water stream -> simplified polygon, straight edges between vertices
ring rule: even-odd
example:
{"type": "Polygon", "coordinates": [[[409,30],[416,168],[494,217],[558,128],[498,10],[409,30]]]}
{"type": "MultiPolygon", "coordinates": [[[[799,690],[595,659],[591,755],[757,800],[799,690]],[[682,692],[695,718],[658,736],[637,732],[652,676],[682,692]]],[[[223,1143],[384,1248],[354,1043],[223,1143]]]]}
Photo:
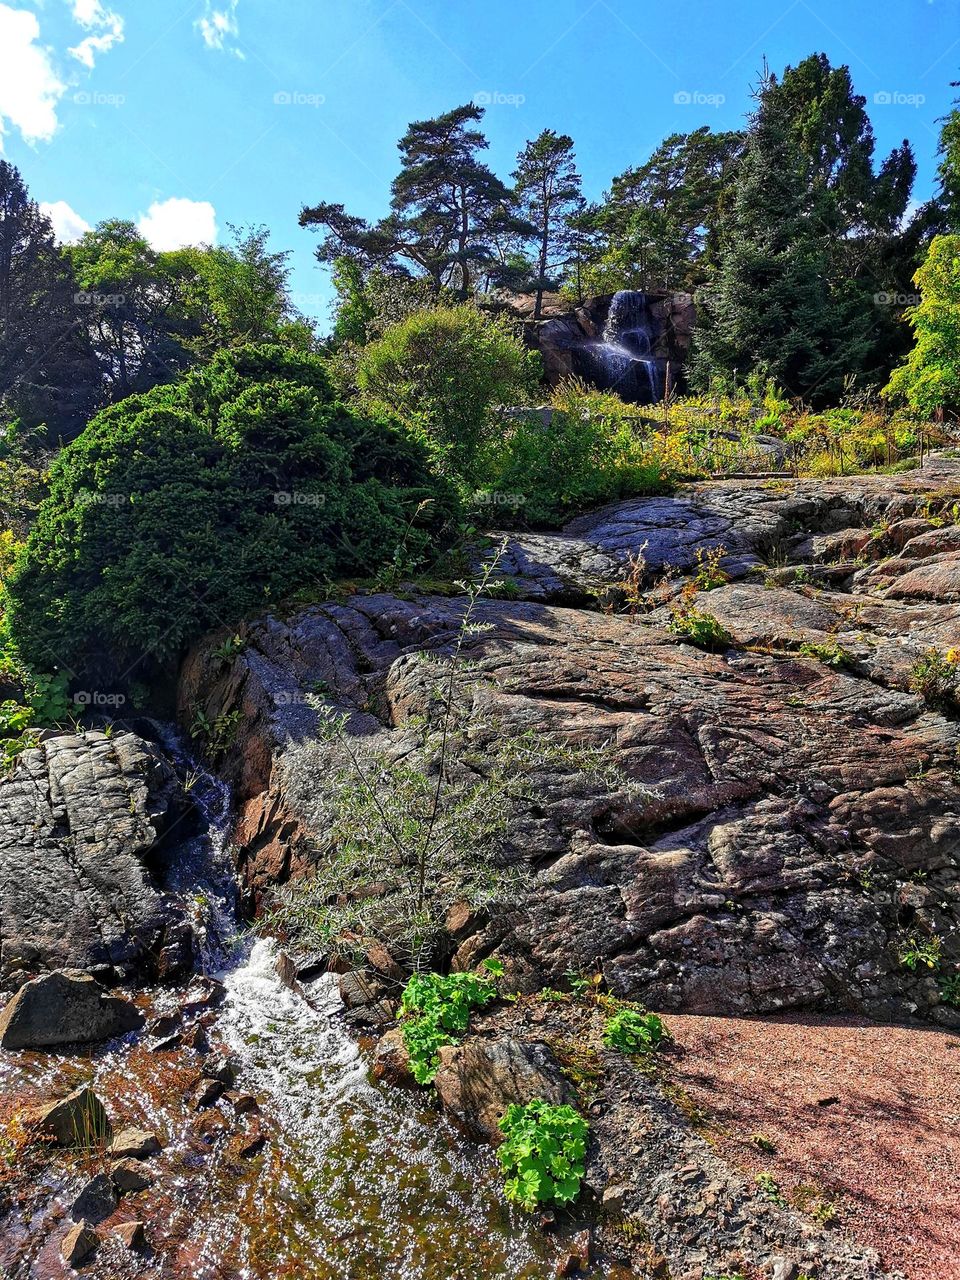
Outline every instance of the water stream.
{"type": "Polygon", "coordinates": [[[624,290],[615,294],[611,302],[601,340],[586,341],[573,348],[575,372],[600,389],[614,391],[623,399],[632,403],[653,403],[662,395],[662,372],[660,363],[654,355],[656,331],[647,294],[636,290],[624,290]]]}
{"type": "MultiPolygon", "coordinates": [[[[142,1216],[153,1249],[141,1258],[110,1242],[83,1273],[93,1280],[126,1280],[127,1275],[197,1280],[369,1280],[374,1276],[394,1280],[536,1280],[554,1275],[562,1246],[505,1203],[493,1153],[463,1140],[438,1114],[428,1096],[370,1083],[365,1055],[342,1023],[336,979],[325,975],[296,995],[279,980],[272,941],[239,937],[236,890],[227,841],[229,796],[222,784],[198,767],[172,730],[163,730],[164,747],[193,780],[192,794],[205,819],[204,830],[181,845],[165,870],[166,889],[192,904],[206,929],[201,966],[224,980],[227,998],[211,1017],[210,1039],[224,1042],[240,1061],[238,1089],[256,1096],[267,1146],[252,1160],[237,1156],[238,1119],[225,1101],[199,1115],[188,1102],[198,1067],[192,1051],[153,1052],[143,1032],[73,1056],[0,1053],[0,1094],[29,1103],[92,1081],[117,1123],[133,1123],[160,1133],[166,1149],[151,1165],[157,1176],[155,1187],[123,1201],[115,1219],[142,1216]]],[[[9,1280],[45,1280],[70,1274],[58,1258],[66,1209],[93,1169],[90,1162],[65,1156],[42,1171],[28,1213],[0,1218],[0,1275],[9,1280]]],[[[166,988],[145,994],[151,1014],[175,1007],[183,993],[166,988]]]]}

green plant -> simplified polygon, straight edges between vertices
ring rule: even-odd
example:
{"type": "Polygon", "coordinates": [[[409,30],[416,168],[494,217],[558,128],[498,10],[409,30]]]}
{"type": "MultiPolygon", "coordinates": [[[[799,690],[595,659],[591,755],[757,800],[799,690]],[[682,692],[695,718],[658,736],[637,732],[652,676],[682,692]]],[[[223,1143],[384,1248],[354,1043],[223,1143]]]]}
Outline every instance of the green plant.
{"type": "Polygon", "coordinates": [[[854,665],[854,658],[835,640],[820,642],[805,642],[800,645],[799,652],[802,656],[816,659],[828,666],[838,669],[848,668],[854,665]]]}
{"type": "Polygon", "coordinates": [[[216,762],[227,750],[234,740],[241,716],[240,709],[220,713],[213,721],[201,709],[196,709],[189,731],[192,739],[201,741],[209,758],[216,762]]]}
{"type": "Polygon", "coordinates": [[[776,1150],[774,1143],[760,1132],[750,1135],[750,1142],[760,1150],[769,1154],[774,1154],[776,1150]]]}
{"type": "Polygon", "coordinates": [[[762,1171],[755,1176],[755,1182],[762,1197],[770,1202],[786,1208],[787,1203],[782,1193],[780,1186],[772,1174],[767,1171],[762,1171]]]}
{"type": "Polygon", "coordinates": [[[226,639],[210,652],[212,657],[226,664],[231,662],[246,648],[247,640],[238,634],[234,634],[226,639]]]}
{"type": "Polygon", "coordinates": [[[909,937],[900,946],[898,952],[898,958],[901,965],[912,972],[924,967],[931,970],[936,970],[939,966],[941,961],[942,939],[937,935],[925,938],[909,937]]]}
{"type": "Polygon", "coordinates": [[[473,1009],[483,1007],[496,997],[495,979],[503,974],[503,965],[490,959],[483,962],[486,973],[414,974],[409,980],[403,992],[401,1003],[401,1026],[404,1043],[410,1056],[412,1070],[417,1083],[426,1084],[431,1082],[439,1066],[438,1052],[441,1047],[458,1042],[460,1035],[467,1030],[473,1009]]]}
{"type": "Polygon", "coordinates": [[[78,672],[95,669],[155,676],[178,657],[185,645],[211,627],[232,623],[309,583],[369,572],[385,562],[405,537],[407,554],[432,560],[458,507],[451,487],[432,475],[426,450],[395,425],[349,411],[333,400],[321,358],[280,347],[243,347],[225,351],[178,383],[128,398],[96,415],[79,438],[60,451],[50,471],[50,489],[5,589],[9,629],[23,660],[41,670],[58,654],[78,672]]]}
{"type": "Polygon", "coordinates": [[[643,1013],[631,1008],[623,1008],[614,1013],[605,1020],[603,1035],[603,1042],[609,1048],[613,1048],[629,1054],[643,1054],[650,1053],[658,1047],[666,1033],[662,1020],[655,1014],[643,1013]]]}
{"type": "Polygon", "coordinates": [[[949,974],[944,974],[938,977],[938,986],[942,1002],[960,1009],[960,970],[949,974]]]}
{"type": "Polygon", "coordinates": [[[699,590],[708,591],[718,588],[729,581],[728,575],[721,567],[721,563],[726,554],[726,548],[720,545],[713,548],[697,547],[694,574],[694,583],[699,590]]]}
{"type": "Polygon", "coordinates": [[[585,1169],[587,1122],[574,1108],[565,1104],[551,1105],[539,1098],[524,1105],[511,1104],[498,1125],[506,1137],[496,1154],[506,1176],[505,1187],[507,1198],[528,1210],[553,1203],[564,1205],[572,1203],[578,1196],[585,1169]]]}
{"type": "Polygon", "coordinates": [[[957,690],[958,664],[953,649],[947,655],[943,655],[936,649],[932,648],[925,651],[911,666],[909,683],[911,691],[924,699],[928,704],[938,705],[957,690]]]}
{"type": "Polygon", "coordinates": [[[668,626],[670,631],[688,640],[696,646],[709,650],[718,650],[729,647],[733,642],[733,638],[716,617],[709,613],[701,610],[692,604],[687,603],[674,606],[668,626]]]}

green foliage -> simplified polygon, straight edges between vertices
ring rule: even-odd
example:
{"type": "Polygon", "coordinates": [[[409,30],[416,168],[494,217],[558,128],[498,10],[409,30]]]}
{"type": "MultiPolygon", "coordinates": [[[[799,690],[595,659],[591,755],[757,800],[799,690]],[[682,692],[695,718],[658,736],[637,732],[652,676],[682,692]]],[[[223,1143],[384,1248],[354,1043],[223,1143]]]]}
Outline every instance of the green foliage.
{"type": "Polygon", "coordinates": [[[185,645],[211,627],[227,624],[311,582],[369,572],[388,559],[402,540],[413,557],[431,558],[456,506],[449,488],[431,476],[424,448],[382,419],[362,418],[333,401],[320,358],[281,347],[246,347],[223,353],[179,384],[129,398],[96,416],[82,436],[62,451],[51,470],[50,490],[7,588],[10,631],[25,661],[41,669],[62,661],[80,672],[136,671],[138,677],[175,660],[185,645]]]}
{"type": "Polygon", "coordinates": [[[941,998],[944,1003],[956,1008],[960,1008],[960,971],[956,971],[938,977],[938,986],[941,998]]]}
{"type": "Polygon", "coordinates": [[[497,995],[495,978],[503,974],[503,965],[488,959],[484,963],[487,973],[413,974],[404,989],[401,1002],[401,1027],[405,1046],[410,1056],[414,1076],[419,1084],[430,1084],[439,1066],[438,1052],[441,1047],[457,1043],[468,1027],[472,1010],[487,1006],[497,995]]]}
{"type": "Polygon", "coordinates": [[[727,583],[729,579],[725,571],[721,568],[721,564],[726,554],[726,549],[723,545],[712,548],[698,547],[696,551],[695,566],[693,576],[694,583],[698,590],[703,591],[714,590],[727,583]]]}
{"type": "Polygon", "coordinates": [[[787,1202],[778,1183],[771,1173],[764,1171],[755,1175],[755,1182],[762,1198],[781,1207],[787,1207],[787,1202]]]}
{"type": "Polygon", "coordinates": [[[662,1020],[655,1014],[643,1013],[631,1008],[627,1007],[618,1010],[605,1020],[603,1035],[604,1044],[609,1048],[614,1048],[630,1054],[643,1054],[651,1052],[657,1048],[666,1034],[662,1020]]]}
{"type": "Polygon", "coordinates": [[[495,405],[521,403],[530,398],[539,373],[539,356],[525,348],[505,325],[484,315],[469,305],[418,312],[391,328],[362,351],[355,374],[364,404],[396,415],[410,431],[429,444],[440,470],[472,486],[481,481],[477,458],[484,444],[492,439],[495,419],[492,412],[495,405]]]}
{"type": "Polygon", "coordinates": [[[937,970],[941,964],[942,939],[935,935],[927,938],[907,937],[898,949],[898,957],[900,964],[905,968],[914,972],[924,968],[931,970],[937,970]]]}
{"type": "Polygon", "coordinates": [[[958,651],[950,650],[945,656],[936,649],[930,648],[914,661],[910,670],[910,689],[931,705],[935,706],[939,705],[956,692],[958,679],[958,651]]]}
{"type": "Polygon", "coordinates": [[[611,394],[594,390],[573,379],[559,387],[553,398],[553,415],[548,425],[536,411],[504,418],[497,436],[489,441],[482,460],[483,483],[473,500],[496,506],[499,515],[508,510],[514,522],[532,526],[557,526],[578,512],[621,497],[669,490],[673,477],[647,433],[640,435],[636,428],[636,410],[611,394]]]}
{"type": "Polygon", "coordinates": [[[914,410],[927,415],[946,409],[957,410],[960,406],[960,234],[936,237],[930,245],[925,261],[913,277],[920,291],[920,303],[908,313],[916,343],[906,362],[894,371],[884,391],[889,397],[903,397],[914,410]]]}
{"type": "Polygon", "coordinates": [[[701,610],[692,604],[686,603],[675,607],[668,625],[670,630],[699,647],[709,650],[719,650],[729,647],[733,642],[732,636],[712,614],[701,610]]]}
{"type": "Polygon", "coordinates": [[[805,642],[801,644],[799,651],[801,656],[813,658],[835,669],[851,668],[854,664],[854,658],[835,640],[820,642],[805,642]]]}
{"type": "Polygon", "coordinates": [[[535,292],[534,320],[540,319],[543,291],[555,288],[560,279],[554,274],[568,267],[575,253],[575,238],[571,233],[571,221],[584,210],[580,175],[577,170],[572,138],[547,129],[527,144],[518,157],[514,190],[520,216],[530,225],[532,253],[529,281],[520,281],[521,285],[528,284],[535,292]]]}
{"type": "Polygon", "coordinates": [[[505,1191],[508,1199],[531,1211],[541,1205],[568,1205],[577,1199],[584,1174],[588,1125],[582,1116],[569,1104],[553,1105],[537,1099],[523,1105],[511,1104],[498,1125],[506,1136],[496,1155],[506,1176],[505,1191]]]}

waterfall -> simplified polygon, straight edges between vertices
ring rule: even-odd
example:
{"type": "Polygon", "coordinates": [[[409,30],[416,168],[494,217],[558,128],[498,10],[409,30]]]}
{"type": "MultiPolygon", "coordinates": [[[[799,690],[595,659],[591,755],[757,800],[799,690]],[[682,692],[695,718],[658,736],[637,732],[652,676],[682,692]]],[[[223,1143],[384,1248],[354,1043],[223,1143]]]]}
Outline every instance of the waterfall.
{"type": "Polygon", "coordinates": [[[659,363],[653,353],[656,333],[647,295],[641,291],[625,290],[615,294],[611,302],[601,341],[588,341],[574,348],[574,371],[602,390],[614,391],[626,401],[636,403],[650,403],[659,399],[662,393],[662,377],[659,363]]]}

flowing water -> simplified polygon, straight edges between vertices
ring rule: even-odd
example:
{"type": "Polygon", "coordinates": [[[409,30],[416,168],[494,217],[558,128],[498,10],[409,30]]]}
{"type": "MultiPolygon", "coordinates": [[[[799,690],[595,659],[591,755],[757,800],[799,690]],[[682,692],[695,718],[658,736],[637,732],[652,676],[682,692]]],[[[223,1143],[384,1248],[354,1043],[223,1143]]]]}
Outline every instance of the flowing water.
{"type": "MultiPolygon", "coordinates": [[[[198,768],[170,730],[162,734],[167,751],[193,778],[192,795],[207,821],[204,830],[183,844],[165,870],[166,889],[189,904],[206,930],[201,965],[220,972],[227,998],[208,1018],[210,1040],[224,1043],[240,1062],[238,1088],[257,1097],[266,1147],[251,1160],[238,1156],[237,1131],[242,1124],[225,1101],[198,1115],[188,1101],[197,1076],[197,1059],[189,1049],[154,1053],[142,1032],[75,1056],[0,1053],[0,1119],[8,1119],[19,1107],[92,1081],[118,1125],[134,1123],[159,1133],[166,1149],[149,1165],[156,1175],[156,1186],[122,1201],[120,1209],[100,1230],[108,1238],[111,1224],[136,1216],[145,1222],[152,1249],[141,1258],[108,1240],[85,1273],[93,1280],[122,1280],[139,1275],[196,1280],[366,1280],[378,1276],[392,1280],[536,1280],[554,1275],[563,1247],[503,1201],[501,1181],[492,1152],[463,1140],[436,1111],[427,1096],[370,1083],[365,1057],[338,1017],[341,1007],[335,979],[325,975],[296,995],[279,981],[272,942],[238,938],[236,893],[226,836],[230,797],[223,785],[198,768]]],[[[67,1156],[38,1162],[19,1210],[0,1218],[0,1276],[10,1280],[44,1280],[70,1274],[58,1258],[67,1208],[98,1160],[67,1156]]],[[[159,989],[141,998],[151,1015],[175,1008],[185,993],[159,989]]],[[[34,1156],[20,1151],[22,1177],[34,1156]]]]}
{"type": "Polygon", "coordinates": [[[602,340],[585,342],[574,348],[575,372],[584,377],[600,389],[614,391],[630,403],[652,403],[659,399],[662,392],[662,377],[660,363],[653,354],[656,332],[647,295],[640,291],[626,290],[615,294],[610,305],[602,340]]]}

